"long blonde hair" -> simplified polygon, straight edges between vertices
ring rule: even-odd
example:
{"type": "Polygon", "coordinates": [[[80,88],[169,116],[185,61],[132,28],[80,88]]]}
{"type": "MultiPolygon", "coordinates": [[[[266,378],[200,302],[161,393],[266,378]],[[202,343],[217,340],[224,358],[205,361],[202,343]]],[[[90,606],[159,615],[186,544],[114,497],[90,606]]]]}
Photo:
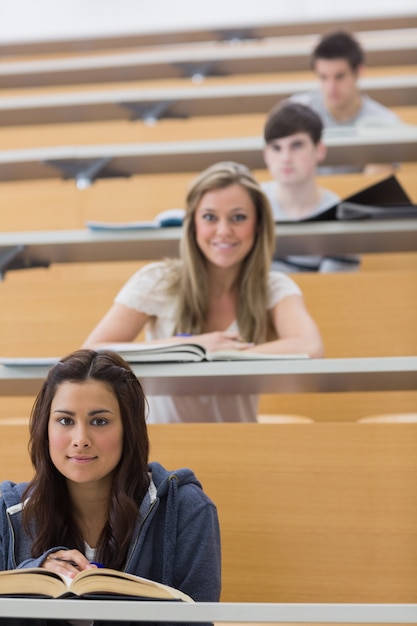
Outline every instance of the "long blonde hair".
{"type": "Polygon", "coordinates": [[[267,310],[268,296],[268,275],[275,245],[274,224],[271,208],[267,199],[251,172],[246,166],[233,162],[219,162],[204,170],[194,181],[186,197],[186,210],[180,247],[180,261],[172,263],[172,291],[178,298],[179,302],[175,332],[197,334],[202,332],[208,311],[208,277],[205,257],[197,245],[195,225],[195,211],[205,193],[237,184],[248,192],[256,208],[256,234],[253,248],[244,260],[240,274],[238,287],[237,320],[240,333],[245,340],[257,343],[264,341],[271,335],[272,327],[267,310]]]}

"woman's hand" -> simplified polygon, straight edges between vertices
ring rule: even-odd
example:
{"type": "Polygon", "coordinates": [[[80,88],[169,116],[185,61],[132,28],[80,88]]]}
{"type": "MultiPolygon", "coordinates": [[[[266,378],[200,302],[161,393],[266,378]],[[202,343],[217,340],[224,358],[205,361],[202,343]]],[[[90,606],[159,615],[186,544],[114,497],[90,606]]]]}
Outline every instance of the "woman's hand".
{"type": "Polygon", "coordinates": [[[229,332],[215,331],[213,332],[200,334],[191,336],[188,341],[197,343],[201,345],[209,352],[224,350],[244,350],[255,345],[252,343],[245,342],[237,332],[229,332]]]}
{"type": "Polygon", "coordinates": [[[59,550],[48,555],[42,564],[41,567],[53,572],[73,578],[80,572],[84,570],[97,568],[97,566],[90,563],[82,553],[77,550],[59,550]]]}

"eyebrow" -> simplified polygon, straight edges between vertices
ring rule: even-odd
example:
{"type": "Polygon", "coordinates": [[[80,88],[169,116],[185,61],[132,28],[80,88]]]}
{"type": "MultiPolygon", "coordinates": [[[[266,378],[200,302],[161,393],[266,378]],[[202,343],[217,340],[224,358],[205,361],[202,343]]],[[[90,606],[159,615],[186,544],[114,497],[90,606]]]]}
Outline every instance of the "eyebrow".
{"type": "MultiPolygon", "coordinates": [[[[246,211],[250,210],[246,207],[242,207],[238,206],[229,210],[230,213],[235,212],[242,211],[246,211]]],[[[214,213],[218,212],[217,211],[216,209],[209,207],[201,207],[200,211],[206,211],[214,213]]]]}
{"type": "MultiPolygon", "coordinates": [[[[304,143],[308,141],[308,137],[297,137],[295,138],[294,138],[289,141],[289,145],[291,145],[295,143],[304,143]]],[[[282,147],[282,144],[280,143],[281,139],[286,139],[284,137],[280,138],[272,139],[268,144],[269,146],[278,147],[282,147]]]]}
{"type": "MultiPolygon", "coordinates": [[[[89,412],[88,411],[88,416],[93,416],[97,414],[108,413],[112,414],[113,413],[110,409],[106,409],[102,408],[104,409],[96,409],[89,412]]],[[[70,416],[75,416],[75,412],[63,409],[58,409],[53,410],[53,413],[61,413],[70,416]]]]}

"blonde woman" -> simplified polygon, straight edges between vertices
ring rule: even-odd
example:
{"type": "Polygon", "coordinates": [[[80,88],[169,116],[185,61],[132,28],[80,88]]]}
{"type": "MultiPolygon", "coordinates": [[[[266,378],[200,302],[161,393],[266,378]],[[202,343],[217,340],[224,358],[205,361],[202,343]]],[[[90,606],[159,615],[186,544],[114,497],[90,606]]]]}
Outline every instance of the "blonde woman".
{"type": "MultiPolygon", "coordinates": [[[[188,192],[179,260],[170,259],[146,265],[131,277],[116,297],[114,304],[85,341],[85,346],[95,348],[114,342],[131,342],[144,328],[146,341],[185,343],[191,337],[210,351],[232,349],[271,354],[306,353],[312,357],[322,357],[323,349],[320,333],[305,306],[301,292],[295,282],[283,273],[269,271],[275,245],[274,223],[269,202],[251,173],[245,166],[232,162],[222,162],[209,167],[198,176],[188,192]]],[[[153,396],[149,398],[149,423],[190,422],[256,421],[258,397],[245,395],[206,396],[153,396]]]]}

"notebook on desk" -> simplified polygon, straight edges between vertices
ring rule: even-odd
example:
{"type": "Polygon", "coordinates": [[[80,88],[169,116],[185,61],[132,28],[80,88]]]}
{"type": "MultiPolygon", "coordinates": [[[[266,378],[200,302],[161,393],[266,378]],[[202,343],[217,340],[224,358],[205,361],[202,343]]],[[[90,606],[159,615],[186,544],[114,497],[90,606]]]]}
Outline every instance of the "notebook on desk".
{"type": "Polygon", "coordinates": [[[400,219],[417,218],[417,205],[411,205],[396,204],[384,206],[364,205],[351,202],[341,202],[336,208],[336,219],[345,221],[349,220],[368,219],[400,219]]]}
{"type": "Polygon", "coordinates": [[[342,220],[378,218],[389,219],[417,217],[417,205],[413,204],[410,198],[401,185],[395,175],[390,176],[351,195],[344,199],[339,203],[333,206],[319,214],[302,220],[302,222],[342,220]]]}

